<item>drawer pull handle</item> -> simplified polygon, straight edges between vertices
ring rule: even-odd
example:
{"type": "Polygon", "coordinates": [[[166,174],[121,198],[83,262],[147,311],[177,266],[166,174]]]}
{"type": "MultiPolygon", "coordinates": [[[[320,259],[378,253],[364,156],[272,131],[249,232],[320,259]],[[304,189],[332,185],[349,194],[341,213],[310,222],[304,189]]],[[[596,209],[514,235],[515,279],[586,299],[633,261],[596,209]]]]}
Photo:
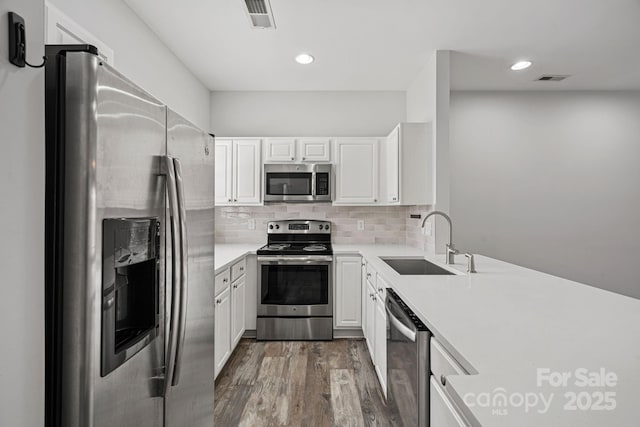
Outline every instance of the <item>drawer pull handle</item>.
{"type": "Polygon", "coordinates": [[[222,300],[221,302],[221,299],[216,299],[216,302],[218,305],[221,304],[222,300]]]}
{"type": "Polygon", "coordinates": [[[446,386],[446,377],[443,375],[441,375],[440,380],[442,385],[445,386],[446,386]]]}
{"type": "Polygon", "coordinates": [[[240,271],[243,272],[244,271],[244,267],[240,267],[240,271]]]}
{"type": "Polygon", "coordinates": [[[225,277],[223,280],[223,283],[227,283],[228,281],[227,277],[226,279],[225,277]]]}

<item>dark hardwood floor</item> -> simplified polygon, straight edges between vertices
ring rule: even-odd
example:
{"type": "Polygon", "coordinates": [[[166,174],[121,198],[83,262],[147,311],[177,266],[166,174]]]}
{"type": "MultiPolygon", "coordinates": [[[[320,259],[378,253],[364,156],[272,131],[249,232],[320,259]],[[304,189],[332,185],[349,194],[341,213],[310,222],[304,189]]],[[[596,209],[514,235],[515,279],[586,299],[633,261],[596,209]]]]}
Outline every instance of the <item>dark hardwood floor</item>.
{"type": "Polygon", "coordinates": [[[343,339],[326,342],[305,341],[259,342],[249,339],[242,339],[215,382],[215,425],[219,427],[236,426],[341,426],[402,426],[396,405],[385,401],[364,341],[343,339]]]}

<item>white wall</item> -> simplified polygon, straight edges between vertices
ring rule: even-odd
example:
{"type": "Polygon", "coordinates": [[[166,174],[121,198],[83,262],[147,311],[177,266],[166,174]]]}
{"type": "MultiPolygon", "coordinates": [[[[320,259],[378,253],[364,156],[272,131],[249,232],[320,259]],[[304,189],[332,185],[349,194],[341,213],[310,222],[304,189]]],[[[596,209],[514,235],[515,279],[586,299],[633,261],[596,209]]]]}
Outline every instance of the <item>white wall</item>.
{"type": "MultiPolygon", "coordinates": [[[[450,80],[450,51],[435,51],[427,60],[424,66],[407,89],[406,95],[407,105],[407,122],[431,122],[433,131],[435,170],[434,188],[435,200],[435,209],[446,212],[450,212],[449,151],[449,124],[450,80]]],[[[449,237],[448,223],[438,216],[434,221],[435,247],[436,252],[442,253],[449,237]]]]}
{"type": "Polygon", "coordinates": [[[218,136],[383,136],[388,134],[396,124],[405,120],[406,114],[405,92],[373,92],[322,92],[214,91],[211,95],[211,130],[218,136]]]}
{"type": "Polygon", "coordinates": [[[0,4],[0,141],[2,148],[0,159],[0,193],[2,197],[0,219],[0,234],[2,241],[0,248],[0,335],[0,426],[42,426],[44,422],[44,73],[43,69],[18,68],[8,63],[8,11],[15,11],[24,17],[27,29],[27,59],[33,63],[40,63],[43,53],[43,1],[3,0],[0,4]]]}
{"type": "Polygon", "coordinates": [[[577,92],[453,92],[451,100],[451,158],[452,208],[455,237],[462,249],[487,255],[581,282],[640,298],[640,280],[637,265],[640,258],[640,92],[577,92]]]}
{"type": "Polygon", "coordinates": [[[209,101],[210,91],[195,77],[132,10],[121,0],[52,0],[51,3],[74,21],[114,50],[115,60],[115,68],[183,116],[204,130],[209,130],[209,101]]]}

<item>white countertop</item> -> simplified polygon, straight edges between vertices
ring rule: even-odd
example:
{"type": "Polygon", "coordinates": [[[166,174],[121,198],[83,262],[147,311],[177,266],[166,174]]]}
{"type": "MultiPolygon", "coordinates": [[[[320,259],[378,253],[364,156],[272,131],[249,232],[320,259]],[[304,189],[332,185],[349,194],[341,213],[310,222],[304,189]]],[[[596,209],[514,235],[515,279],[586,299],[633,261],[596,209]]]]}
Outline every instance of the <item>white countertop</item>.
{"type": "Polygon", "coordinates": [[[255,254],[257,249],[263,246],[265,244],[253,243],[248,243],[244,244],[215,244],[215,256],[214,261],[216,274],[233,264],[236,260],[249,254],[255,254]]]}
{"type": "MultiPolygon", "coordinates": [[[[476,255],[477,274],[467,274],[465,256],[457,255],[455,266],[443,266],[444,255],[432,256],[412,247],[395,245],[349,245],[333,244],[334,253],[359,253],[367,259],[471,375],[448,377],[446,387],[472,423],[484,426],[597,426],[625,426],[638,425],[640,418],[640,300],[602,290],[482,256],[476,255]],[[517,394],[543,394],[546,400],[554,393],[549,408],[543,415],[535,411],[542,408],[542,403],[526,412],[523,407],[507,406],[504,416],[493,412],[493,407],[470,406],[463,403],[464,395],[469,401],[483,393],[493,396],[501,389],[518,404],[517,394]],[[465,274],[442,276],[401,276],[377,257],[381,256],[422,256],[447,268],[453,268],[465,274]],[[592,392],[615,391],[616,408],[612,411],[577,410],[570,411],[563,408],[568,399],[564,394],[569,391],[592,392]],[[610,388],[574,387],[576,368],[585,368],[592,372],[602,368],[617,375],[617,385],[610,388]],[[568,388],[537,387],[536,380],[537,368],[547,368],[553,371],[572,372],[568,388]]],[[[238,257],[256,250],[261,244],[247,245],[216,245],[216,269],[230,263],[238,257]]]]}

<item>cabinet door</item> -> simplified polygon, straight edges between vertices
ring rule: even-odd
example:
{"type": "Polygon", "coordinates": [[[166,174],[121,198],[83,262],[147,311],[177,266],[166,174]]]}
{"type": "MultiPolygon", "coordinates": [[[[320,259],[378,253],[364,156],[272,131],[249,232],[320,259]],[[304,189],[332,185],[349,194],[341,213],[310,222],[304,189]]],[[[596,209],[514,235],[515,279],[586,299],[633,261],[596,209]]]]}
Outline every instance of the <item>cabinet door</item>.
{"type": "Polygon", "coordinates": [[[447,427],[466,427],[467,425],[463,418],[458,412],[454,404],[449,399],[447,395],[433,375],[430,378],[430,426],[447,427]]]}
{"type": "Polygon", "coordinates": [[[335,149],[336,155],[336,187],[335,204],[373,204],[378,202],[378,141],[374,139],[358,139],[356,140],[337,140],[335,149]]]}
{"type": "Polygon", "coordinates": [[[261,172],[262,170],[260,156],[260,140],[242,140],[233,142],[233,162],[234,192],[233,202],[237,204],[260,204],[261,200],[261,172]]]}
{"type": "Polygon", "coordinates": [[[233,177],[232,164],[232,146],[233,144],[231,140],[217,140],[215,144],[215,205],[224,205],[232,203],[233,196],[232,193],[232,181],[233,177]]]}
{"type": "Polygon", "coordinates": [[[230,287],[228,287],[216,296],[215,305],[215,335],[214,339],[215,353],[215,377],[220,372],[227,360],[231,352],[231,310],[230,287]]]}
{"type": "Polygon", "coordinates": [[[387,184],[386,199],[387,203],[394,204],[400,204],[400,187],[399,172],[400,150],[400,132],[399,127],[396,127],[386,139],[386,156],[385,160],[386,168],[386,176],[382,179],[385,179],[387,184]]]}
{"type": "Polygon", "coordinates": [[[371,358],[375,365],[375,303],[374,299],[375,294],[375,290],[372,284],[367,280],[366,293],[366,324],[365,337],[371,358]]]}
{"type": "Polygon", "coordinates": [[[335,327],[361,327],[361,258],[357,256],[340,256],[336,258],[336,288],[335,305],[335,327]]]}
{"type": "Polygon", "coordinates": [[[387,356],[386,352],[387,336],[387,319],[385,307],[385,302],[380,296],[376,296],[375,301],[375,336],[374,340],[375,354],[375,367],[385,398],[387,395],[387,390],[386,386],[387,382],[387,356]]]}
{"type": "Polygon", "coordinates": [[[295,139],[291,138],[285,139],[267,139],[265,142],[265,162],[294,162],[296,157],[295,148],[295,139]]]}
{"type": "Polygon", "coordinates": [[[231,312],[231,328],[232,332],[231,335],[232,339],[231,350],[233,350],[241,338],[245,330],[245,309],[246,303],[245,299],[246,289],[246,276],[243,275],[235,281],[233,282],[231,292],[232,309],[231,312]]]}
{"type": "Polygon", "coordinates": [[[367,292],[367,288],[366,269],[367,264],[363,257],[361,268],[361,318],[363,334],[366,340],[367,326],[367,321],[366,312],[367,312],[366,308],[368,295],[367,292]]]}
{"type": "Polygon", "coordinates": [[[306,138],[304,139],[299,139],[298,142],[300,160],[303,162],[330,162],[330,140],[325,138],[306,138]]]}

